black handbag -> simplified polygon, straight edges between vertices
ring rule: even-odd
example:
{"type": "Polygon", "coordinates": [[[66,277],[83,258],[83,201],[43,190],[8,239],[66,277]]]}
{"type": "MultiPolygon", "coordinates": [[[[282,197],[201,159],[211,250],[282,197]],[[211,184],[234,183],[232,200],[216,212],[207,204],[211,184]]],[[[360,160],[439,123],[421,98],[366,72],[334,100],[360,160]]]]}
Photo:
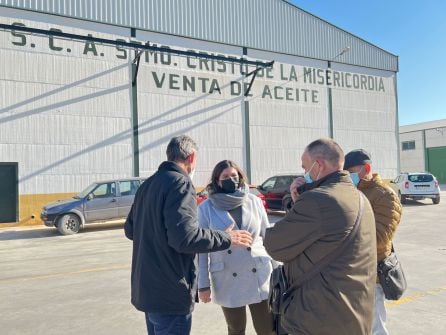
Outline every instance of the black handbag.
{"type": "Polygon", "coordinates": [[[292,299],[292,294],[295,290],[320,272],[335,259],[339,257],[352,239],[356,236],[363,212],[364,202],[362,192],[359,195],[359,211],[354,225],[350,233],[343,241],[339,247],[316,263],[313,268],[297,280],[289,287],[284,270],[283,266],[281,265],[273,269],[270,280],[269,303],[270,310],[274,318],[275,330],[278,335],[287,334],[281,326],[280,318],[283,316],[292,299]]]}
{"type": "Polygon", "coordinates": [[[389,300],[396,300],[400,299],[407,287],[407,283],[401,264],[398,259],[394,250],[393,243],[391,253],[388,257],[377,263],[377,272],[379,280],[384,292],[385,298],[389,300]]]}
{"type": "Polygon", "coordinates": [[[287,291],[287,286],[286,279],[284,273],[283,266],[279,265],[272,271],[270,280],[269,303],[270,309],[273,314],[280,314],[281,299],[283,298],[283,293],[287,291]]]}
{"type": "Polygon", "coordinates": [[[274,319],[274,329],[277,335],[284,335],[288,333],[281,327],[280,318],[281,313],[280,309],[284,307],[284,294],[287,290],[287,284],[282,264],[272,270],[270,281],[269,302],[269,307],[274,319]]]}

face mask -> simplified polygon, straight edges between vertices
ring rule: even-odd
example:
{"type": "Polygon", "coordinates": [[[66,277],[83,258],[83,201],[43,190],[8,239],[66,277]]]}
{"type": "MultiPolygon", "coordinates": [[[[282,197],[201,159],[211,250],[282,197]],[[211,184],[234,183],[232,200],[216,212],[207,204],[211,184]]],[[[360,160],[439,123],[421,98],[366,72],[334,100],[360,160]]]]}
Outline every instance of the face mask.
{"type": "Polygon", "coordinates": [[[238,187],[239,182],[238,178],[234,177],[230,177],[232,178],[225,179],[221,181],[222,185],[221,188],[224,194],[225,193],[234,193],[235,191],[238,187]]]}
{"type": "Polygon", "coordinates": [[[189,173],[189,177],[192,181],[195,173],[195,169],[191,170],[191,172],[189,173]]]}
{"type": "Polygon", "coordinates": [[[360,181],[359,173],[355,173],[357,172],[353,173],[350,173],[350,176],[352,180],[354,185],[357,187],[360,181]]]}
{"type": "Polygon", "coordinates": [[[310,168],[306,173],[305,171],[304,178],[307,184],[313,183],[313,179],[311,178],[310,173],[316,162],[314,162],[310,168]]]}
{"type": "Polygon", "coordinates": [[[361,178],[360,179],[360,174],[363,168],[362,166],[359,172],[352,172],[351,171],[350,176],[352,180],[354,185],[357,187],[359,183],[361,178]]]}

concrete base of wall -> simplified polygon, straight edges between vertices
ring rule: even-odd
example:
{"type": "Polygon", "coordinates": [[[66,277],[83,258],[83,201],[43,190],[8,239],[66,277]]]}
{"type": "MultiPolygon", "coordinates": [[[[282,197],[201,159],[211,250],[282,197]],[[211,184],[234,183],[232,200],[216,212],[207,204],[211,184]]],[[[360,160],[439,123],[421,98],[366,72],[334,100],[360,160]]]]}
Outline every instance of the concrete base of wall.
{"type": "Polygon", "coordinates": [[[48,203],[72,197],[75,193],[57,193],[53,194],[43,194],[21,195],[19,197],[19,222],[4,223],[0,223],[0,228],[6,227],[23,226],[43,225],[43,223],[40,219],[40,214],[43,206],[48,203]]]}

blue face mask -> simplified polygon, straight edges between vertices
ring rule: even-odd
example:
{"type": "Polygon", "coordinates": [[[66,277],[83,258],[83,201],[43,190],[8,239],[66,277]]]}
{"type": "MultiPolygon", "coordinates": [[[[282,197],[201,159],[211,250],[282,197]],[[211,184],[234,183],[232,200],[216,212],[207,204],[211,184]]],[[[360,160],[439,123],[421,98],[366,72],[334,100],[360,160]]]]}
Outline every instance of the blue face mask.
{"type": "Polygon", "coordinates": [[[362,171],[363,167],[360,167],[362,168],[358,171],[360,172],[350,172],[350,176],[354,185],[357,187],[359,183],[361,178],[360,179],[360,174],[362,171]]]}
{"type": "Polygon", "coordinates": [[[313,180],[311,176],[310,177],[310,173],[316,162],[314,162],[310,168],[306,173],[305,171],[304,178],[307,184],[313,183],[313,180]]]}
{"type": "Polygon", "coordinates": [[[350,173],[350,176],[354,185],[357,187],[360,181],[359,173],[355,173],[357,172],[354,173],[350,173]]]}

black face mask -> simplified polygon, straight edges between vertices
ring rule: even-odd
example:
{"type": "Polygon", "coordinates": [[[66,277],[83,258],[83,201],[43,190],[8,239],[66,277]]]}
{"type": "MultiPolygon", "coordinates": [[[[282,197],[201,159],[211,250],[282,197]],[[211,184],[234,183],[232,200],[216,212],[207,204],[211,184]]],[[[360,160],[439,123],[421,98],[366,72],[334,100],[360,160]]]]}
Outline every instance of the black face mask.
{"type": "Polygon", "coordinates": [[[222,185],[220,188],[223,194],[224,193],[234,193],[238,187],[239,182],[238,179],[233,178],[229,178],[222,181],[222,185]]]}

